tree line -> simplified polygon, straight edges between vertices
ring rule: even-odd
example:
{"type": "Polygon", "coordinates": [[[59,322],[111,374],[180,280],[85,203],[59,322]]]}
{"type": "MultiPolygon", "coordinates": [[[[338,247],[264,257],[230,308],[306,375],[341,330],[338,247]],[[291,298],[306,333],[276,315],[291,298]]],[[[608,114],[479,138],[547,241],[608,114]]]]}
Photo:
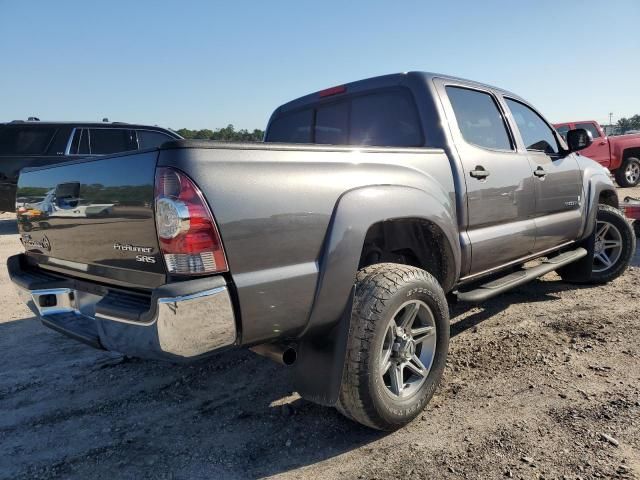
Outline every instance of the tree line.
{"type": "Polygon", "coordinates": [[[616,126],[619,128],[621,133],[624,133],[630,130],[640,130],[640,115],[637,114],[629,118],[623,118],[619,119],[616,126]]]}
{"type": "Polygon", "coordinates": [[[259,129],[255,129],[251,131],[244,129],[236,130],[232,124],[230,124],[225,127],[214,130],[206,129],[194,130],[183,128],[175,131],[185,139],[195,139],[212,140],[232,142],[258,142],[263,141],[264,131],[259,129]]]}

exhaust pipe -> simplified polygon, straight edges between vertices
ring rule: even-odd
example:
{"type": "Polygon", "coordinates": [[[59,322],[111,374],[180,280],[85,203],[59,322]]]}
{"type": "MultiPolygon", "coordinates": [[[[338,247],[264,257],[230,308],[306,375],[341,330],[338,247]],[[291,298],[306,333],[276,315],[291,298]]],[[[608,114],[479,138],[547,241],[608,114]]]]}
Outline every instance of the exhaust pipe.
{"type": "Polygon", "coordinates": [[[263,356],[283,365],[290,366],[294,364],[297,358],[297,351],[293,346],[289,345],[267,344],[261,344],[250,348],[250,350],[259,355],[263,356]]]}

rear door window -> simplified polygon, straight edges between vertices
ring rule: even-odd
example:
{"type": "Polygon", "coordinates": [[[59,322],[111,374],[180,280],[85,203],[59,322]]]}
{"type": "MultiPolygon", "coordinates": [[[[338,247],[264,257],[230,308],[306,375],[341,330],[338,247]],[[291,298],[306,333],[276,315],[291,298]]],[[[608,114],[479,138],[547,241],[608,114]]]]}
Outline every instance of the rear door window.
{"type": "Polygon", "coordinates": [[[89,150],[92,155],[102,155],[122,152],[137,149],[135,144],[134,133],[132,130],[122,129],[111,129],[104,128],[100,129],[89,129],[89,150]]]}
{"type": "Polygon", "coordinates": [[[312,109],[308,109],[284,115],[275,119],[269,127],[268,140],[270,142],[305,143],[312,143],[312,129],[314,113],[312,109]]]}
{"type": "Polygon", "coordinates": [[[149,130],[137,130],[138,146],[139,149],[157,148],[165,142],[173,140],[173,138],[166,134],[162,132],[149,130]]]}
{"type": "Polygon", "coordinates": [[[489,93],[459,87],[447,86],[446,91],[454,112],[458,126],[465,141],[469,143],[480,147],[498,150],[513,150],[504,119],[494,99],[489,93]]]}
{"type": "Polygon", "coordinates": [[[56,133],[57,127],[35,126],[18,126],[8,125],[0,128],[0,154],[5,155],[41,155],[46,153],[56,133]]]}
{"type": "Polygon", "coordinates": [[[592,134],[592,138],[595,139],[600,137],[600,133],[596,127],[593,123],[579,123],[574,125],[577,130],[579,128],[584,129],[588,131],[592,134]]]}
{"type": "Polygon", "coordinates": [[[559,147],[552,128],[544,121],[540,115],[529,107],[520,102],[509,98],[504,98],[510,110],[520,132],[523,140],[528,151],[534,151],[543,152],[549,154],[555,154],[559,153],[559,147]]]}

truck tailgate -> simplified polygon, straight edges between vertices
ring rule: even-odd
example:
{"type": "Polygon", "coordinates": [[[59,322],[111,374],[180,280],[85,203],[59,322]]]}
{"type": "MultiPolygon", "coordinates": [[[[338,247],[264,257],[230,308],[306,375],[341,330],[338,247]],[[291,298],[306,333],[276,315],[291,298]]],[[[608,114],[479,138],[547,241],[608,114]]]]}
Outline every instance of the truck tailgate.
{"type": "Polygon", "coordinates": [[[153,209],[154,195],[154,178],[158,151],[143,152],[75,161],[41,169],[27,170],[20,175],[17,196],[24,201],[17,205],[19,233],[30,260],[45,268],[96,281],[107,280],[112,284],[148,289],[165,283],[165,269],[159,250],[153,209]]]}

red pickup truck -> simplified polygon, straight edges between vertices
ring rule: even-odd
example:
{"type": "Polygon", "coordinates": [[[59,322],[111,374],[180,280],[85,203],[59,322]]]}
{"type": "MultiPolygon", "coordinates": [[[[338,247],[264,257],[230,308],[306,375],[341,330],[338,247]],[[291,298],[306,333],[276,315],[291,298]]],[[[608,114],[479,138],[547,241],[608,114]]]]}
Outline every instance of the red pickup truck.
{"type": "Polygon", "coordinates": [[[553,124],[558,131],[564,138],[569,130],[579,128],[585,129],[592,134],[593,142],[589,147],[581,151],[581,154],[598,162],[613,173],[619,186],[624,187],[632,187],[640,184],[640,134],[631,134],[611,137],[607,137],[598,122],[591,120],[571,122],[553,124]]]}

